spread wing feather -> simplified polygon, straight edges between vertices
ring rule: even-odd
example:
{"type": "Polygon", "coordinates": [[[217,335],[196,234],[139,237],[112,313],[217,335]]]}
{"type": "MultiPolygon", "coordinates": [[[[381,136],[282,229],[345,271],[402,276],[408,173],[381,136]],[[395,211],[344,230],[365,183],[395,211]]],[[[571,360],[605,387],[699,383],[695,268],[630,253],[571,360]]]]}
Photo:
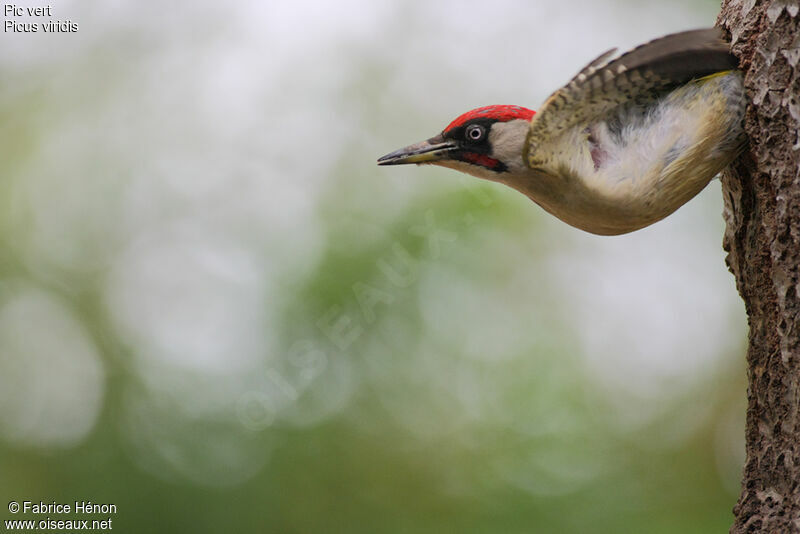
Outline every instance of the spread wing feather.
{"type": "Polygon", "coordinates": [[[549,97],[532,121],[525,149],[525,158],[531,168],[545,168],[562,163],[550,161],[559,156],[545,144],[558,142],[560,136],[580,124],[590,125],[611,117],[622,106],[652,102],[672,89],[691,80],[722,71],[737,68],[737,59],[730,53],[728,44],[722,40],[719,29],[711,28],[672,34],[644,44],[614,59],[610,59],[617,49],[604,53],[585,67],[563,87],[549,97]]]}

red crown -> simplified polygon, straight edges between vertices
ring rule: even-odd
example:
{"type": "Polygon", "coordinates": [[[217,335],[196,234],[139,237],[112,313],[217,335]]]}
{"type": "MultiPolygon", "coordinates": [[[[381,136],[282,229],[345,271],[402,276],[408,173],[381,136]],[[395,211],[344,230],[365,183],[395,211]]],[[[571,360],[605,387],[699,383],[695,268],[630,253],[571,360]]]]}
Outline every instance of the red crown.
{"type": "Polygon", "coordinates": [[[530,121],[535,113],[535,111],[520,106],[512,105],[491,105],[472,110],[463,114],[450,123],[445,130],[446,131],[459,127],[471,120],[478,118],[482,118],[493,119],[502,122],[517,119],[522,119],[530,121]]]}

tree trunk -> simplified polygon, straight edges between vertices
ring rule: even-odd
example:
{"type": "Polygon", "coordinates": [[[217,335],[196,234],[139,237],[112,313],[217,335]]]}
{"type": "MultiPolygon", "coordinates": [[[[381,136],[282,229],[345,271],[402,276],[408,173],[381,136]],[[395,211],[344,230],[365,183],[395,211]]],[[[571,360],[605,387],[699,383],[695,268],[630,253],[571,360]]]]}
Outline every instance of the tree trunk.
{"type": "Polygon", "coordinates": [[[724,247],[728,253],[727,262],[745,304],[750,327],[748,354],[748,407],[746,421],[746,460],[740,497],[734,509],[735,520],[731,533],[800,533],[800,90],[800,44],[798,0],[724,0],[718,23],[730,33],[733,51],[741,60],[749,102],[746,118],[746,129],[750,138],[750,148],[722,177],[726,224],[724,247]]]}

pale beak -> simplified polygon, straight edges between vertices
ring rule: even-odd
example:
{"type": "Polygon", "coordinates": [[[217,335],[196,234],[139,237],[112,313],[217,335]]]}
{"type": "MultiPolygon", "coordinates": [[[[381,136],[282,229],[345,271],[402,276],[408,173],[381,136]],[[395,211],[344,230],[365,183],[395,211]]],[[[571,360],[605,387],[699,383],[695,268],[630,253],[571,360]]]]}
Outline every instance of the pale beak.
{"type": "Polygon", "coordinates": [[[450,140],[446,140],[440,135],[425,141],[414,144],[387,154],[377,160],[378,165],[388,165],[433,163],[447,158],[450,153],[460,148],[457,144],[450,140]]]}

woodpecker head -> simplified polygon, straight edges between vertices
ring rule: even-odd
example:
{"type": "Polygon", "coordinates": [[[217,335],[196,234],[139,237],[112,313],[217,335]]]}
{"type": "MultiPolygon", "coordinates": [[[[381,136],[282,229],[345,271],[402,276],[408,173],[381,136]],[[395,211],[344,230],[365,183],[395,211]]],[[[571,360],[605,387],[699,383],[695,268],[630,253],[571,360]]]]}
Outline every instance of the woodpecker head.
{"type": "Polygon", "coordinates": [[[378,165],[419,164],[434,164],[455,169],[478,177],[495,181],[507,181],[510,176],[527,172],[528,168],[523,159],[523,149],[534,111],[519,106],[495,105],[475,109],[460,116],[448,125],[441,134],[421,142],[390,153],[378,159],[378,165]]]}

